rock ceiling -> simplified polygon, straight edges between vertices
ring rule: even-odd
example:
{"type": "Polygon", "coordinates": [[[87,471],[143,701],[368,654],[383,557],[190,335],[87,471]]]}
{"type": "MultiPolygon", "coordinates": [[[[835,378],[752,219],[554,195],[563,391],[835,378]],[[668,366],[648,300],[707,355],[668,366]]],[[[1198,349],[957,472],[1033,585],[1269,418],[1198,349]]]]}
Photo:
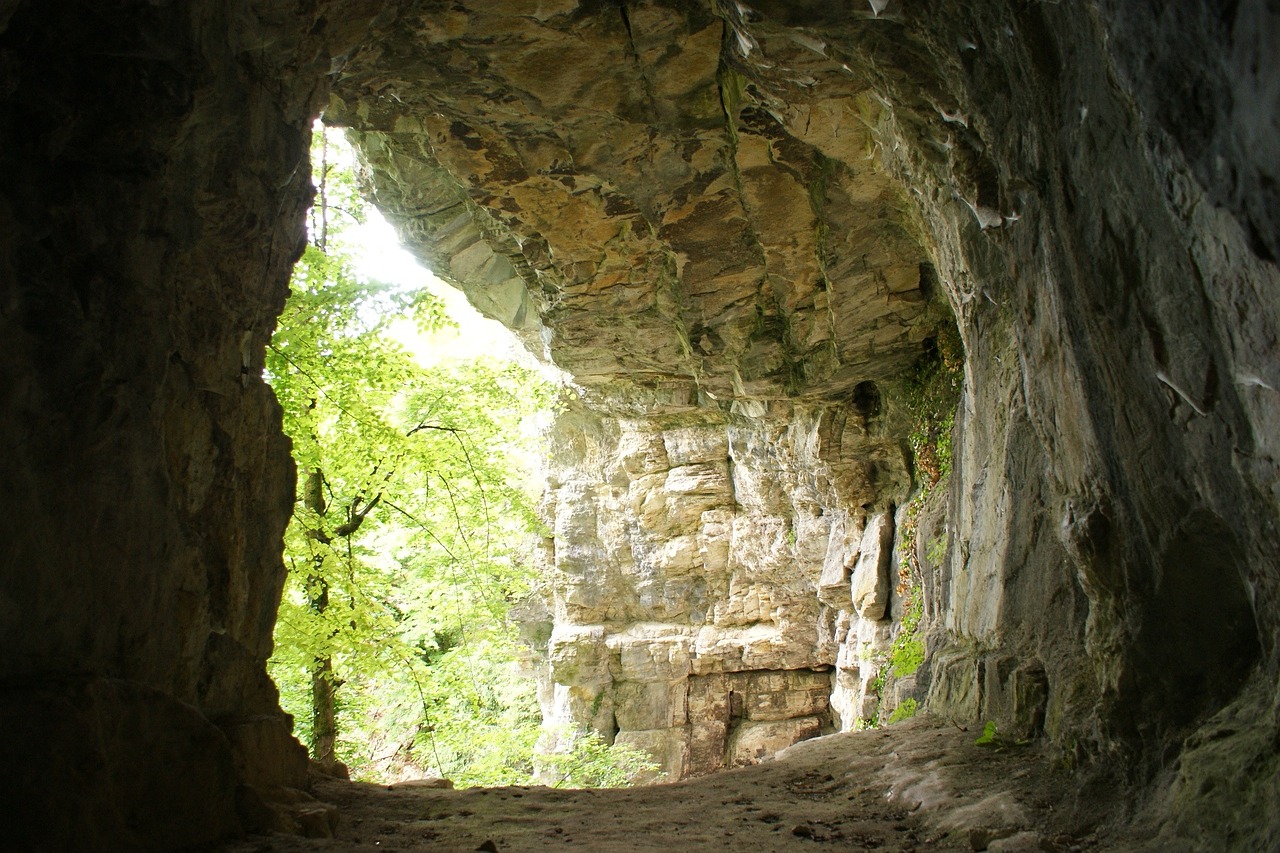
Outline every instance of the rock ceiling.
{"type": "Polygon", "coordinates": [[[847,55],[885,38],[885,24],[846,23],[851,40],[838,48],[803,30],[778,26],[739,6],[722,18],[698,3],[678,9],[653,3],[581,9],[577,3],[532,3],[417,10],[390,23],[345,69],[325,118],[352,127],[373,171],[374,196],[437,272],[467,290],[481,309],[519,331],[587,386],[624,377],[646,386],[682,384],[720,400],[841,395],[859,381],[890,377],[919,354],[929,297],[937,294],[921,232],[902,184],[887,173],[878,149],[884,142],[890,106],[850,70],[847,55]]]}

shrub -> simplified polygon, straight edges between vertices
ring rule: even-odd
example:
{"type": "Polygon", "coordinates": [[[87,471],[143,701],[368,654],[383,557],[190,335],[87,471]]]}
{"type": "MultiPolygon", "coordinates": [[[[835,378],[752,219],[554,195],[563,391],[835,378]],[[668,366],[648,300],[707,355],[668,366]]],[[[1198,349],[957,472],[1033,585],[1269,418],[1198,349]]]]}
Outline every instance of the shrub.
{"type": "Polygon", "coordinates": [[[546,780],[549,787],[564,788],[603,788],[626,787],[641,781],[660,781],[662,777],[660,768],[648,753],[625,744],[609,744],[597,733],[593,731],[571,735],[569,751],[544,754],[539,757],[539,777],[546,780]]]}
{"type": "Polygon", "coordinates": [[[891,724],[914,717],[918,710],[918,704],[916,700],[912,698],[907,698],[893,711],[887,723],[891,724]]]}
{"type": "Polygon", "coordinates": [[[917,584],[909,592],[910,597],[904,611],[900,630],[891,648],[889,662],[893,675],[900,678],[915,674],[925,659],[925,646],[920,625],[923,613],[923,598],[921,589],[917,584]]]}

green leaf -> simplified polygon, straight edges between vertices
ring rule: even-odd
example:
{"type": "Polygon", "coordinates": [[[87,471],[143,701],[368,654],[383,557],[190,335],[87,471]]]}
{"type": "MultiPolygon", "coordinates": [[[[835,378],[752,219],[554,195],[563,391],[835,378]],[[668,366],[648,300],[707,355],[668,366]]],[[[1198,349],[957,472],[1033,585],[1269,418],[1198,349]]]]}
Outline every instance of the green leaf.
{"type": "Polygon", "coordinates": [[[440,302],[426,291],[404,292],[357,275],[344,232],[365,216],[354,175],[342,162],[342,139],[331,132],[318,135],[313,159],[325,185],[311,216],[312,240],[294,270],[291,292],[268,352],[266,375],[279,401],[299,472],[297,500],[283,547],[288,572],[269,668],[301,739],[314,747],[312,677],[326,661],[336,697],[337,751],[356,776],[372,778],[394,766],[450,774],[458,784],[512,784],[530,781],[539,721],[532,685],[514,675],[516,651],[509,627],[509,604],[525,596],[535,580],[526,556],[537,533],[533,495],[526,488],[528,461],[540,457],[537,439],[521,426],[554,399],[555,391],[537,374],[513,364],[446,360],[424,370],[388,332],[397,321],[408,320],[436,332],[450,327],[440,302]],[[307,498],[307,481],[322,492],[307,498]]]}

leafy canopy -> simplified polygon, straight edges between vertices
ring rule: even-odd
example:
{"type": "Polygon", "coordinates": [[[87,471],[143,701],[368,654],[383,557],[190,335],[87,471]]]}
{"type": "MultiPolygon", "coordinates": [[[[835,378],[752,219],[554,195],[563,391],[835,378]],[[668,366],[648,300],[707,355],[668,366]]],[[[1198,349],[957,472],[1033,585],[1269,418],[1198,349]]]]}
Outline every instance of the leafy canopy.
{"type": "Polygon", "coordinates": [[[303,740],[316,747],[316,679],[327,682],[336,720],[337,754],[357,775],[438,772],[464,782],[526,781],[539,722],[532,690],[513,671],[515,652],[508,607],[529,592],[534,576],[526,558],[536,526],[531,497],[525,487],[538,442],[525,423],[552,404],[556,390],[538,374],[508,361],[442,359],[426,370],[391,332],[398,320],[411,319],[421,331],[447,336],[450,330],[440,302],[423,289],[408,290],[365,278],[355,270],[350,232],[365,216],[351,167],[334,155],[346,147],[333,132],[316,134],[319,198],[311,220],[311,241],[295,269],[290,297],[268,353],[267,374],[282,406],[299,474],[297,499],[285,543],[288,580],[278,619],[271,671],[303,740]]]}

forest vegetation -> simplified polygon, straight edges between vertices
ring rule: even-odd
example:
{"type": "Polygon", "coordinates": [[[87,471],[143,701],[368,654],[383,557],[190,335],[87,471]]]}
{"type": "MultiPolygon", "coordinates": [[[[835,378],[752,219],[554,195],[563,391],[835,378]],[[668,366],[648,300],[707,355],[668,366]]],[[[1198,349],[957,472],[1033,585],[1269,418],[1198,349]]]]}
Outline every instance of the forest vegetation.
{"type": "MultiPolygon", "coordinates": [[[[533,677],[522,670],[511,607],[537,591],[537,571],[530,561],[538,531],[534,470],[543,451],[536,425],[552,409],[561,390],[539,370],[501,357],[461,358],[448,354],[458,330],[430,291],[373,281],[356,269],[353,234],[366,217],[351,150],[337,130],[317,128],[313,150],[316,193],[305,252],[295,268],[287,305],[268,351],[267,376],[280,402],[298,473],[297,499],[284,543],[288,573],[269,668],[299,736],[319,764],[376,782],[439,775],[462,785],[527,784],[535,780],[534,754],[541,723],[533,677]],[[408,319],[435,348],[426,366],[397,333],[408,319]]],[[[537,779],[560,785],[617,785],[652,767],[646,757],[583,732],[569,754],[540,758],[537,779]]]]}

